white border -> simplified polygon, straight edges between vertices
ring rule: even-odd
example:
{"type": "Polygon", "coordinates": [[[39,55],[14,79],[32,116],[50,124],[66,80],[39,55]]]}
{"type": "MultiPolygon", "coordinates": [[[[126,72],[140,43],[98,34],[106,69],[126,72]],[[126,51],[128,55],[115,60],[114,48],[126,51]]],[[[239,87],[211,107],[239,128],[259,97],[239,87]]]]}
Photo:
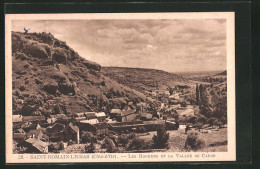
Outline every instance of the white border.
{"type": "MultiPolygon", "coordinates": [[[[6,72],[5,76],[6,84],[6,125],[6,163],[52,163],[85,162],[174,162],[181,161],[185,162],[192,161],[236,161],[236,147],[235,110],[235,26],[235,12],[186,12],[184,13],[107,13],[75,14],[5,14],[5,50],[6,48],[5,58],[6,72]],[[121,156],[138,155],[138,153],[120,153],[112,154],[118,157],[116,158],[92,158],[92,155],[103,155],[108,157],[109,153],[101,154],[84,154],[89,156],[89,159],[83,158],[76,158],[77,156],[84,155],[82,154],[69,154],[70,158],[69,159],[49,159],[46,157],[51,157],[51,154],[42,155],[42,159],[31,159],[29,154],[23,154],[23,159],[18,159],[19,154],[12,154],[12,68],[11,45],[11,21],[14,20],[92,20],[94,19],[226,19],[227,27],[226,35],[227,39],[226,43],[227,47],[227,94],[228,102],[227,100],[228,124],[228,152],[214,152],[208,153],[204,152],[190,152],[178,153],[174,152],[168,153],[156,153],[159,157],[155,158],[125,158],[121,156]],[[193,158],[177,158],[175,154],[180,154],[185,155],[192,154],[193,158]],[[201,158],[202,154],[213,154],[216,156],[214,157],[201,158]],[[173,155],[175,158],[161,158],[161,155],[173,155]],[[195,154],[200,155],[200,158],[194,158],[195,154]]],[[[145,154],[155,155],[155,153],[142,153],[145,154]]],[[[60,158],[65,154],[60,154],[59,157],[60,158]]]]}

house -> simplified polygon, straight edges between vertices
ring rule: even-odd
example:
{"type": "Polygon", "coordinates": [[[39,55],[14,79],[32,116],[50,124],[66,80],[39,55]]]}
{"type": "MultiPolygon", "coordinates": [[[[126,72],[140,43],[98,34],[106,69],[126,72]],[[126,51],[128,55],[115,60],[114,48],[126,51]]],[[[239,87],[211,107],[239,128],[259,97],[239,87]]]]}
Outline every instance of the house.
{"type": "Polygon", "coordinates": [[[51,118],[47,118],[47,123],[51,124],[55,124],[53,123],[57,120],[56,119],[55,117],[49,117],[51,118]]]}
{"type": "Polygon", "coordinates": [[[25,140],[24,145],[25,146],[28,148],[27,151],[27,153],[48,153],[48,146],[49,144],[40,140],[39,140],[35,138],[27,138],[29,139],[25,140]]]}
{"type": "Polygon", "coordinates": [[[94,112],[85,112],[84,115],[86,118],[86,119],[90,120],[91,119],[97,119],[96,113],[94,112]]]}
{"type": "Polygon", "coordinates": [[[96,119],[97,117],[95,112],[84,112],[80,113],[77,113],[74,115],[75,119],[80,121],[81,120],[88,119],[86,120],[92,119],[96,119]]]}
{"type": "Polygon", "coordinates": [[[83,131],[87,131],[93,133],[94,135],[95,131],[95,127],[91,124],[89,123],[85,123],[81,121],[82,122],[75,122],[75,123],[78,127],[80,131],[80,133],[81,135],[83,131]]]}
{"type": "Polygon", "coordinates": [[[24,141],[26,134],[26,133],[23,129],[19,128],[20,129],[16,129],[13,134],[13,138],[14,142],[18,144],[24,141]]]}
{"type": "Polygon", "coordinates": [[[169,104],[172,105],[178,105],[179,103],[179,101],[177,100],[173,100],[173,99],[169,101],[169,104]]]}
{"type": "Polygon", "coordinates": [[[86,117],[84,116],[82,117],[76,117],[75,120],[78,121],[86,120],[86,117]]]}
{"type": "Polygon", "coordinates": [[[183,134],[187,133],[186,132],[186,125],[179,125],[178,131],[183,134]]]}
{"type": "Polygon", "coordinates": [[[21,128],[22,124],[13,124],[12,128],[13,126],[13,130],[15,130],[21,128]]]}
{"type": "Polygon", "coordinates": [[[106,119],[106,114],[103,112],[99,112],[95,113],[96,116],[99,121],[102,122],[106,119]]]}
{"type": "Polygon", "coordinates": [[[175,123],[175,120],[168,120],[167,118],[166,122],[166,126],[168,130],[177,130],[179,126],[177,125],[179,124],[175,123]]]}
{"type": "Polygon", "coordinates": [[[26,133],[13,133],[13,139],[14,143],[19,144],[23,142],[25,138],[26,133]]]}
{"type": "Polygon", "coordinates": [[[37,123],[25,122],[27,123],[23,123],[21,126],[21,128],[26,132],[30,132],[28,131],[33,130],[41,128],[41,127],[38,123],[36,124],[37,123]]]}
{"type": "Polygon", "coordinates": [[[56,124],[61,124],[65,126],[68,126],[71,121],[71,119],[66,119],[68,118],[64,119],[56,119],[55,124],[54,122],[54,126],[56,124]]]}
{"type": "Polygon", "coordinates": [[[23,116],[22,119],[23,122],[38,122],[45,121],[45,116],[23,116]]]}
{"type": "Polygon", "coordinates": [[[64,137],[66,136],[66,132],[65,131],[61,131],[61,132],[48,133],[47,131],[46,135],[49,137],[49,141],[54,142],[56,142],[65,140],[64,137]]]}
{"type": "Polygon", "coordinates": [[[43,134],[41,130],[31,130],[26,134],[27,138],[35,138],[39,140],[41,140],[43,136],[43,134]]]}
{"type": "Polygon", "coordinates": [[[64,114],[56,114],[54,115],[50,115],[50,118],[61,119],[66,119],[68,117],[64,114]]]}
{"type": "Polygon", "coordinates": [[[121,114],[116,117],[117,121],[122,122],[130,121],[134,121],[136,118],[136,113],[135,112],[137,111],[133,110],[128,110],[126,111],[122,111],[121,114]]]}
{"type": "Polygon", "coordinates": [[[112,123],[108,123],[110,129],[117,132],[121,132],[130,131],[138,127],[143,126],[144,126],[144,125],[143,121],[131,121],[129,122],[120,122],[112,123]]]}
{"type": "Polygon", "coordinates": [[[46,135],[48,136],[50,141],[59,141],[64,140],[64,138],[66,135],[66,126],[64,124],[56,123],[52,126],[47,127],[46,131],[46,135]]]}
{"type": "Polygon", "coordinates": [[[119,115],[121,114],[121,110],[119,109],[112,109],[110,112],[110,118],[114,118],[119,115]]]}
{"type": "Polygon", "coordinates": [[[140,119],[143,120],[152,120],[152,116],[153,118],[152,114],[146,113],[140,113],[140,119]]]}
{"type": "Polygon", "coordinates": [[[88,120],[83,120],[79,122],[82,123],[87,123],[92,125],[95,124],[99,123],[100,122],[96,119],[92,119],[88,120]]]}
{"type": "Polygon", "coordinates": [[[65,130],[65,125],[64,124],[56,123],[54,125],[47,128],[46,131],[49,133],[53,133],[60,132],[65,130]]]}
{"type": "Polygon", "coordinates": [[[23,117],[22,115],[12,115],[12,122],[15,123],[21,123],[23,120],[22,116],[23,117]]]}
{"type": "Polygon", "coordinates": [[[67,140],[70,141],[70,140],[74,141],[78,144],[79,144],[80,136],[79,126],[78,128],[75,124],[71,123],[70,123],[67,128],[67,140]]]}
{"type": "Polygon", "coordinates": [[[95,133],[97,136],[102,135],[106,135],[108,132],[109,125],[106,123],[98,123],[93,125],[95,128],[95,133]]]}

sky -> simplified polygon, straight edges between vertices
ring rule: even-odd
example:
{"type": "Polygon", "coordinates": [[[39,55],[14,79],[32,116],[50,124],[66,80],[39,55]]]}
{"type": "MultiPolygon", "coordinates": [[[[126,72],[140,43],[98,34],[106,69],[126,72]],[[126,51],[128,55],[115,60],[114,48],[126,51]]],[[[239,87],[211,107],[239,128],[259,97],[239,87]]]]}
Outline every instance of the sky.
{"type": "Polygon", "coordinates": [[[53,34],[58,39],[64,41],[82,57],[86,59],[100,64],[104,66],[133,67],[158,69],[170,72],[203,71],[207,71],[226,70],[226,20],[220,19],[170,19],[166,20],[160,19],[152,19],[140,20],[129,19],[125,20],[18,20],[12,21],[12,31],[19,31],[23,32],[24,27],[30,28],[29,32],[45,32],[53,34]]]}

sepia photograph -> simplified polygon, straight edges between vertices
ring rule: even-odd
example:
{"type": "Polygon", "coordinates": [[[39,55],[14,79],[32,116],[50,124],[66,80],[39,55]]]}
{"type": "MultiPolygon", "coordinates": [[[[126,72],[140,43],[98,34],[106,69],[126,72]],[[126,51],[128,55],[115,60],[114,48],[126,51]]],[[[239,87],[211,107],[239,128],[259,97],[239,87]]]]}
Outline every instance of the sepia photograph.
{"type": "Polygon", "coordinates": [[[166,161],[234,161],[236,157],[235,130],[235,64],[234,41],[234,12],[214,12],[198,13],[161,13],[151,14],[147,13],[117,14],[12,14],[6,15],[6,126],[6,138],[7,160],[11,163],[74,162],[133,162],[166,161]]]}

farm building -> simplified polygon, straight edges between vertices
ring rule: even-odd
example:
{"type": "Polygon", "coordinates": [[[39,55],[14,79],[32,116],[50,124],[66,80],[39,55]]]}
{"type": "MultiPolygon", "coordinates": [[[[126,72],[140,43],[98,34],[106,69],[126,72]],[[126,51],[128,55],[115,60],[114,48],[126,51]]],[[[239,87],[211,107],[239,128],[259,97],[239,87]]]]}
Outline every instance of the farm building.
{"type": "Polygon", "coordinates": [[[112,109],[110,112],[110,118],[114,118],[119,115],[121,114],[121,110],[119,109],[112,109]]]}
{"type": "Polygon", "coordinates": [[[45,119],[45,116],[23,116],[22,119],[23,122],[38,122],[45,121],[46,117],[45,119]]]}
{"type": "Polygon", "coordinates": [[[100,135],[106,135],[108,133],[108,129],[109,127],[107,123],[98,123],[93,125],[95,128],[95,134],[99,136],[100,135]]]}
{"type": "Polygon", "coordinates": [[[103,112],[97,112],[96,115],[97,119],[101,122],[103,122],[106,118],[106,114],[103,112]]]}
{"type": "Polygon", "coordinates": [[[73,115],[77,120],[89,119],[93,119],[97,118],[97,117],[95,112],[83,112],[81,113],[77,113],[73,115]]]}
{"type": "Polygon", "coordinates": [[[23,121],[23,116],[21,115],[12,115],[12,122],[15,123],[19,123],[23,121]]]}
{"type": "Polygon", "coordinates": [[[78,127],[72,123],[71,122],[67,128],[67,140],[70,141],[70,140],[74,141],[78,144],[79,144],[80,132],[78,127]]]}
{"type": "Polygon", "coordinates": [[[117,132],[121,132],[130,131],[140,126],[144,126],[144,125],[143,121],[131,121],[129,122],[123,122],[109,123],[110,129],[117,132]]]}
{"type": "Polygon", "coordinates": [[[91,119],[97,119],[97,117],[95,112],[85,112],[85,115],[86,119],[90,120],[91,119]]]}
{"type": "Polygon", "coordinates": [[[49,133],[53,133],[60,132],[65,130],[65,125],[64,124],[56,123],[52,126],[47,128],[46,131],[49,133]]]}
{"type": "Polygon", "coordinates": [[[60,132],[48,133],[47,131],[46,135],[49,137],[49,141],[54,142],[62,141],[66,139],[64,137],[66,133],[63,131],[60,132]]]}
{"type": "Polygon", "coordinates": [[[79,122],[74,123],[77,125],[80,131],[80,135],[83,131],[87,131],[93,133],[95,132],[95,129],[93,125],[89,123],[79,122]]]}
{"type": "Polygon", "coordinates": [[[98,123],[94,124],[86,123],[77,122],[77,126],[79,127],[80,131],[87,131],[93,133],[95,135],[102,135],[107,133],[108,131],[109,126],[108,125],[107,123],[98,123]]]}
{"type": "Polygon", "coordinates": [[[64,124],[56,123],[51,127],[49,127],[46,129],[46,133],[48,136],[50,141],[59,141],[64,140],[64,138],[66,131],[66,126],[64,124]]]}
{"type": "Polygon", "coordinates": [[[47,118],[47,123],[51,124],[55,124],[54,123],[56,120],[56,118],[52,117],[51,118],[47,118]]]}
{"type": "Polygon", "coordinates": [[[24,141],[26,133],[13,133],[13,139],[14,143],[17,143],[18,144],[24,141]]]}
{"type": "Polygon", "coordinates": [[[130,121],[134,121],[136,118],[136,113],[135,112],[137,111],[133,110],[129,110],[125,111],[122,111],[121,114],[120,114],[116,117],[117,121],[122,122],[130,121]]]}
{"type": "Polygon", "coordinates": [[[162,126],[166,124],[165,121],[166,120],[154,120],[150,121],[143,121],[144,124],[146,129],[150,131],[154,131],[158,129],[158,127],[162,126]]]}
{"type": "Polygon", "coordinates": [[[30,130],[26,135],[27,138],[35,138],[39,140],[41,140],[43,136],[43,134],[41,130],[30,130]]]}
{"type": "Polygon", "coordinates": [[[153,115],[148,113],[140,113],[140,119],[143,120],[152,120],[153,115]]]}
{"type": "Polygon", "coordinates": [[[26,132],[22,129],[21,128],[16,130],[15,130],[13,134],[13,139],[15,143],[20,143],[24,141],[26,134],[26,132]]]}
{"type": "Polygon", "coordinates": [[[100,122],[96,119],[91,119],[89,120],[81,120],[80,123],[82,123],[91,124],[91,125],[99,123],[100,122]]]}
{"type": "Polygon", "coordinates": [[[169,103],[171,105],[178,105],[179,103],[179,101],[177,100],[170,100],[169,103]]]}
{"type": "Polygon", "coordinates": [[[48,153],[48,143],[42,141],[35,138],[30,138],[24,141],[26,142],[22,143],[25,145],[22,145],[28,148],[27,150],[27,153],[48,153]]]}
{"type": "Polygon", "coordinates": [[[41,127],[39,124],[28,122],[24,123],[21,125],[21,127],[25,132],[29,132],[30,130],[42,128],[41,127]]]}

